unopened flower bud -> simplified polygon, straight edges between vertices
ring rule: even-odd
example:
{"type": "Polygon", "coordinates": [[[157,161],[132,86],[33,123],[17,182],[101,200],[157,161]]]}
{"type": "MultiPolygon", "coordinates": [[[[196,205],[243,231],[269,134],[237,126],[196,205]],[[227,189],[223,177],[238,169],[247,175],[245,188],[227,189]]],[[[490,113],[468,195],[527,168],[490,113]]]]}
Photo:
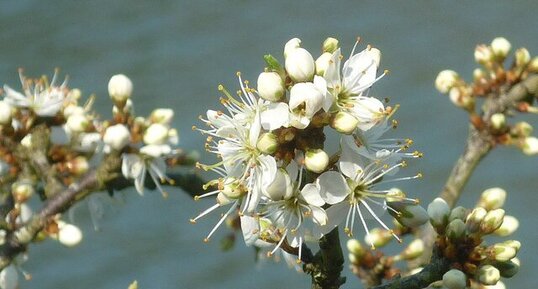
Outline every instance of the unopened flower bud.
{"type": "Polygon", "coordinates": [[[21,203],[27,201],[35,192],[35,190],[31,183],[24,181],[20,182],[17,182],[13,183],[12,188],[12,193],[14,198],[16,202],[21,203]]]}
{"type": "Polygon", "coordinates": [[[448,218],[450,213],[450,208],[444,199],[440,198],[436,198],[429,204],[427,209],[430,221],[433,226],[438,232],[442,231],[448,222],[448,218]]]}
{"type": "Polygon", "coordinates": [[[89,168],[89,164],[87,158],[83,156],[78,156],[71,160],[67,163],[67,166],[70,172],[76,176],[80,176],[88,172],[89,168]]]}
{"type": "Polygon", "coordinates": [[[474,55],[475,61],[480,64],[485,64],[489,63],[492,59],[493,55],[493,52],[491,48],[485,45],[479,45],[475,48],[474,55]]]}
{"type": "Polygon", "coordinates": [[[349,262],[352,264],[358,265],[360,263],[360,259],[355,255],[351,253],[349,253],[348,256],[349,262]]]}
{"type": "Polygon", "coordinates": [[[322,50],[325,54],[325,52],[332,53],[338,49],[339,45],[339,41],[336,39],[332,37],[329,37],[325,39],[322,45],[322,50]]]}
{"type": "Polygon", "coordinates": [[[256,145],[257,149],[261,152],[265,154],[273,154],[278,148],[279,143],[276,135],[270,132],[266,132],[268,133],[263,133],[259,138],[256,145]]]}
{"type": "Polygon", "coordinates": [[[401,254],[402,258],[406,260],[412,260],[422,255],[424,251],[424,242],[420,239],[416,239],[411,242],[401,254]]]}
{"type": "Polygon", "coordinates": [[[373,228],[365,237],[365,242],[374,246],[375,247],[382,247],[388,244],[393,237],[391,233],[387,230],[379,228],[373,228]]]}
{"type": "Polygon", "coordinates": [[[506,118],[504,114],[502,113],[496,113],[491,116],[490,121],[493,129],[498,130],[499,130],[505,127],[506,125],[506,118]]]}
{"type": "Polygon", "coordinates": [[[485,79],[486,78],[486,74],[483,69],[477,68],[473,70],[473,79],[475,82],[479,82],[485,79]]]}
{"type": "Polygon", "coordinates": [[[108,84],[108,91],[111,98],[115,103],[120,104],[124,104],[131,95],[133,89],[133,85],[130,79],[126,76],[122,74],[119,74],[112,76],[108,84]]]}
{"type": "Polygon", "coordinates": [[[74,133],[80,133],[86,131],[89,127],[91,123],[87,116],[83,114],[74,114],[70,116],[69,116],[66,123],[66,126],[68,130],[74,133]]]}
{"type": "Polygon", "coordinates": [[[134,108],[131,99],[128,99],[123,103],[118,103],[119,107],[120,106],[123,104],[123,106],[121,109],[116,105],[114,105],[112,111],[114,116],[120,113],[123,114],[128,113],[132,115],[134,114],[134,108]]]}
{"type": "Polygon", "coordinates": [[[81,90],[77,88],[74,88],[69,91],[67,95],[67,98],[71,100],[79,100],[81,98],[82,94],[81,90]]]}
{"type": "Polygon", "coordinates": [[[335,130],[341,133],[346,134],[350,134],[354,132],[359,122],[358,119],[351,114],[347,112],[346,112],[341,111],[336,114],[332,120],[331,125],[335,130]]]}
{"type": "Polygon", "coordinates": [[[467,280],[466,276],[462,271],[455,269],[451,269],[443,275],[442,279],[442,283],[446,288],[451,289],[462,289],[466,288],[467,280]]]}
{"type": "Polygon", "coordinates": [[[515,58],[516,66],[521,67],[523,67],[527,65],[530,61],[531,60],[529,51],[525,48],[520,48],[516,50],[515,54],[515,58]]]}
{"type": "Polygon", "coordinates": [[[174,115],[174,111],[172,109],[160,108],[152,111],[152,112],[149,119],[151,123],[159,123],[165,125],[169,125],[174,115]]]}
{"type": "Polygon", "coordinates": [[[503,37],[496,37],[491,43],[491,48],[495,56],[501,59],[504,59],[508,54],[511,48],[511,45],[509,41],[503,37]]]}
{"type": "Polygon", "coordinates": [[[494,285],[499,281],[500,277],[500,273],[498,269],[491,265],[484,265],[479,268],[478,273],[478,278],[480,282],[481,283],[485,285],[494,285]]]}
{"type": "Polygon", "coordinates": [[[224,184],[223,187],[220,192],[225,196],[230,199],[238,199],[244,195],[246,194],[246,189],[242,183],[241,182],[231,178],[231,182],[229,179],[228,183],[224,184]]]}
{"type": "Polygon", "coordinates": [[[359,256],[359,257],[364,255],[366,252],[366,251],[359,241],[355,239],[349,239],[347,242],[347,247],[348,251],[354,255],[359,256]]]}
{"type": "Polygon", "coordinates": [[[12,108],[9,104],[4,101],[0,101],[0,125],[6,125],[11,124],[11,118],[12,108]]]}
{"type": "Polygon", "coordinates": [[[311,54],[306,50],[302,48],[296,48],[289,53],[285,60],[285,68],[287,72],[291,79],[295,82],[304,82],[311,81],[314,75],[315,71],[315,65],[314,60],[311,54]]]}
{"type": "Polygon", "coordinates": [[[465,87],[452,87],[449,92],[449,98],[453,104],[457,106],[458,107],[466,109],[470,109],[472,108],[474,104],[474,100],[473,98],[465,87]]]}
{"type": "Polygon", "coordinates": [[[310,149],[306,151],[305,156],[305,165],[307,169],[311,171],[316,173],[320,173],[324,171],[327,167],[329,162],[329,157],[325,151],[321,149],[310,149]]]}
{"type": "Polygon", "coordinates": [[[14,289],[18,288],[18,273],[16,267],[12,264],[8,266],[1,270],[0,275],[0,288],[5,289],[14,289]]]}
{"type": "Polygon", "coordinates": [[[526,137],[524,140],[521,148],[524,154],[529,155],[534,155],[538,154],[538,138],[534,137],[526,137]]]}
{"type": "Polygon", "coordinates": [[[233,200],[227,197],[223,192],[219,192],[217,195],[216,199],[217,203],[221,206],[224,206],[231,203],[233,200]]]}
{"type": "Polygon", "coordinates": [[[506,212],[502,209],[496,209],[488,212],[482,221],[480,225],[480,229],[481,233],[486,234],[491,234],[501,226],[505,213],[506,212]]]}
{"type": "Polygon", "coordinates": [[[72,247],[78,245],[81,241],[83,237],[82,232],[77,226],[63,222],[64,221],[58,221],[58,241],[62,244],[68,247],[72,247]]]}
{"type": "Polygon", "coordinates": [[[467,232],[472,233],[473,233],[477,232],[480,227],[480,224],[484,218],[486,216],[487,212],[484,208],[480,207],[475,207],[467,217],[466,222],[466,228],[467,232]]]}
{"type": "Polygon", "coordinates": [[[467,214],[467,209],[461,206],[458,206],[451,210],[449,217],[449,222],[450,222],[456,219],[459,219],[464,221],[466,219],[468,212],[467,214]]]}
{"type": "Polygon", "coordinates": [[[504,237],[508,236],[512,234],[516,231],[519,226],[519,222],[515,217],[507,215],[505,215],[503,221],[502,225],[496,230],[493,233],[496,235],[504,237]]]}
{"type": "Polygon", "coordinates": [[[532,134],[533,130],[533,127],[527,122],[521,121],[523,122],[517,122],[514,126],[512,130],[512,133],[519,137],[528,137],[532,134]]]}
{"type": "Polygon", "coordinates": [[[278,73],[274,72],[262,72],[259,76],[257,82],[257,90],[260,97],[268,101],[277,102],[283,99],[285,92],[284,82],[278,73]]]}
{"type": "MultiPolygon", "coordinates": [[[[426,223],[429,217],[427,212],[422,206],[418,205],[411,204],[407,204],[397,210],[399,213],[395,214],[389,209],[389,213],[404,226],[412,228],[420,226],[426,223]]],[[[387,205],[392,207],[399,202],[394,202],[387,205]]]]}
{"type": "Polygon", "coordinates": [[[520,242],[516,240],[508,240],[501,243],[500,244],[508,246],[513,248],[516,250],[516,254],[518,252],[521,247],[521,242],[520,242]]]}
{"type": "Polygon", "coordinates": [[[454,241],[459,240],[464,236],[465,232],[465,223],[460,219],[455,219],[449,223],[446,229],[446,236],[452,240],[454,241]]]}
{"type": "Polygon", "coordinates": [[[534,73],[538,72],[538,56],[532,59],[528,65],[528,69],[529,71],[534,73]]]}
{"type": "Polygon", "coordinates": [[[506,198],[507,193],[504,189],[497,187],[493,187],[495,188],[491,188],[487,189],[482,193],[478,203],[478,206],[485,208],[487,210],[492,210],[500,208],[504,205],[506,198]]]}
{"type": "Polygon", "coordinates": [[[103,142],[113,149],[118,151],[123,149],[130,141],[130,133],[128,129],[125,125],[121,124],[117,124],[107,128],[103,137],[103,142]]]}
{"type": "Polygon", "coordinates": [[[504,244],[500,243],[498,244],[494,244],[491,248],[492,251],[494,255],[495,260],[500,262],[504,262],[508,261],[516,256],[517,252],[514,248],[504,244]]]}
{"type": "Polygon", "coordinates": [[[510,260],[505,262],[495,262],[494,265],[500,272],[501,277],[508,278],[510,278],[517,274],[519,270],[520,266],[519,262],[514,262],[515,259],[518,260],[516,259],[518,258],[514,258],[510,260]]]}
{"type": "Polygon", "coordinates": [[[291,52],[297,48],[300,48],[301,40],[298,38],[292,38],[294,39],[290,39],[285,45],[284,50],[284,56],[286,59],[291,52]]]}
{"type": "Polygon", "coordinates": [[[293,187],[291,179],[287,172],[283,169],[279,168],[276,173],[275,178],[271,184],[265,188],[262,188],[262,193],[269,198],[274,201],[287,200],[292,196],[293,192],[293,187]]]}
{"type": "Polygon", "coordinates": [[[168,137],[168,127],[164,125],[157,123],[153,123],[155,124],[152,124],[145,130],[143,138],[144,143],[152,145],[158,145],[163,144],[167,141],[168,137]]]}
{"type": "Polygon", "coordinates": [[[332,56],[332,54],[328,52],[324,52],[323,54],[316,59],[315,64],[316,75],[323,76],[325,72],[329,66],[332,56]]]}

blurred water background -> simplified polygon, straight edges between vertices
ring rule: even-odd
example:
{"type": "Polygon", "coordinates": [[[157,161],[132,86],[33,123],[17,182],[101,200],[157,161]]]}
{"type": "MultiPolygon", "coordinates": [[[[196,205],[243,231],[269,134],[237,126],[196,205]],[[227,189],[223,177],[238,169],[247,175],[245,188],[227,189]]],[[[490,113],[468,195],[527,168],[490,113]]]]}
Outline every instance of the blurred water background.
{"type": "MultiPolygon", "coordinates": [[[[317,56],[322,41],[329,35],[339,38],[345,52],[349,53],[357,35],[383,51],[382,67],[392,72],[376,85],[372,95],[387,97],[402,106],[396,115],[401,124],[396,135],[413,137],[417,148],[425,153],[423,160],[411,162],[409,172],[424,171],[424,180],[404,184],[404,188],[427,203],[438,194],[453,163],[462,150],[466,131],[466,114],[452,106],[448,99],[435,91],[433,81],[439,70],[453,68],[469,80],[473,67],[473,48],[478,43],[488,43],[496,36],[506,36],[515,47],[526,46],[535,56],[538,51],[538,1],[273,1],[255,2],[235,0],[205,1],[139,1],[117,0],[77,1],[1,0],[0,5],[0,82],[19,88],[17,68],[24,67],[28,76],[50,75],[55,67],[70,75],[70,86],[81,88],[86,96],[94,92],[97,96],[96,109],[104,116],[110,116],[111,105],[106,92],[106,85],[111,75],[122,72],[132,78],[135,87],[134,100],[137,114],[146,115],[155,107],[170,107],[176,111],[175,125],[180,131],[182,148],[202,149],[204,138],[190,128],[198,123],[197,116],[209,108],[219,108],[216,86],[221,82],[233,91],[237,86],[235,72],[241,70],[245,78],[255,81],[264,66],[262,55],[270,53],[282,59],[283,44],[292,37],[301,37],[304,46],[317,56]]],[[[137,278],[140,288],[309,288],[309,278],[290,270],[283,264],[255,264],[253,252],[240,242],[232,251],[224,253],[219,250],[218,239],[226,234],[222,229],[208,245],[201,241],[217,219],[216,214],[192,226],[187,220],[213,201],[194,202],[179,190],[171,190],[167,200],[155,192],[147,192],[143,198],[131,191],[112,201],[107,201],[99,232],[93,231],[85,205],[76,211],[76,223],[84,228],[84,242],[76,248],[67,249],[52,241],[30,247],[29,260],[23,267],[34,276],[32,280],[21,284],[21,288],[98,288],[121,289],[137,278]]],[[[530,288],[537,284],[535,274],[538,263],[536,205],[538,201],[537,159],[525,157],[513,148],[500,148],[482,162],[466,188],[460,204],[473,206],[480,192],[490,186],[501,186],[510,191],[506,209],[520,220],[522,229],[514,235],[524,244],[519,254],[523,266],[519,275],[505,283],[511,288],[530,288]]],[[[359,282],[348,271],[348,283],[343,288],[360,288],[359,282]]]]}

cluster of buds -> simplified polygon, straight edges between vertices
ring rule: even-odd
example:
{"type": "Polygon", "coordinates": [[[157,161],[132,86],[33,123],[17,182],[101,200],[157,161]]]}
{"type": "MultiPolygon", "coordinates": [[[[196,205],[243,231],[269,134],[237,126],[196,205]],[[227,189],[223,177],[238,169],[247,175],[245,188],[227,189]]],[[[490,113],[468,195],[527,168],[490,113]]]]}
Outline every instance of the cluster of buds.
{"type": "Polygon", "coordinates": [[[500,188],[491,188],[483,192],[477,205],[474,209],[470,210],[460,206],[450,210],[447,204],[440,198],[434,200],[428,207],[430,222],[439,235],[435,243],[440,249],[443,257],[450,260],[452,269],[443,276],[442,285],[448,289],[483,288],[480,286],[503,286],[500,277],[509,278],[515,275],[518,271],[520,264],[516,256],[522,244],[517,240],[508,240],[490,245],[486,244],[484,238],[488,235],[493,235],[505,237],[511,235],[518,227],[517,218],[506,215],[502,207],[506,198],[506,192],[500,188]]]}
{"type": "MultiPolygon", "coordinates": [[[[66,246],[75,246],[82,240],[83,234],[79,228],[62,220],[60,214],[46,221],[43,230],[36,234],[30,233],[22,227],[34,216],[30,200],[38,198],[44,202],[68,187],[82,180],[90,171],[95,170],[110,158],[115,158],[116,170],[126,178],[135,179],[135,187],[142,194],[146,174],[150,176],[161,191],[159,183],[166,179],[164,158],[174,153],[171,146],[177,144],[178,134],[170,125],[173,114],[172,109],[156,109],[148,118],[138,117],[133,114],[131,97],[132,91],[132,81],[124,75],[116,75],[111,78],[108,87],[109,93],[114,105],[113,111],[114,117],[110,120],[100,120],[92,109],[94,98],[93,94],[86,102],[81,103],[82,94],[80,90],[69,88],[66,80],[58,85],[58,70],[50,81],[44,76],[38,79],[26,78],[20,70],[22,93],[6,85],[2,89],[3,98],[0,102],[0,190],[4,215],[6,224],[0,232],[4,236],[14,234],[18,241],[40,241],[48,237],[57,241],[66,246]]],[[[0,274],[11,274],[12,270],[7,267],[0,274]]],[[[6,285],[1,288],[13,288],[6,285]]]]}
{"type": "Polygon", "coordinates": [[[497,143],[507,145],[514,145],[528,155],[538,155],[538,138],[532,136],[532,126],[526,122],[518,122],[514,124],[509,124],[507,118],[513,110],[525,113],[538,113],[538,107],[532,105],[538,97],[537,93],[515,104],[506,111],[485,112],[481,117],[476,111],[478,99],[494,99],[502,96],[514,85],[538,73],[538,57],[532,57],[527,49],[523,47],[516,50],[513,55],[511,64],[508,63],[511,48],[511,44],[505,38],[499,37],[493,40],[490,45],[477,45],[474,55],[475,61],[482,66],[473,70],[473,83],[466,83],[454,70],[445,70],[440,72],[435,81],[435,86],[439,92],[449,95],[450,100],[457,106],[469,112],[472,124],[479,129],[487,129],[494,137],[497,143]]]}
{"type": "Polygon", "coordinates": [[[391,178],[399,169],[408,166],[404,158],[417,158],[423,156],[419,151],[409,152],[413,140],[384,138],[384,133],[397,126],[397,122],[391,118],[396,109],[369,95],[371,86],[385,75],[386,71],[378,75],[381,52],[370,45],[356,54],[357,41],[348,59],[344,62],[338,40],[330,37],[323,42],[320,55],[316,60],[297,37],[289,40],[284,47],[284,66],[272,55],[265,55],[266,68],[258,77],[255,89],[238,74],[240,88],[235,95],[219,85],[225,111],[208,110],[205,117],[199,117],[208,128],[193,127],[207,136],[206,150],[217,155],[219,161],[212,165],[198,164],[201,169],[215,171],[219,177],[207,183],[206,188],[215,188],[204,195],[198,196],[194,200],[210,196],[216,197],[216,204],[192,219],[192,223],[216,209],[226,206],[227,210],[205,239],[206,242],[229,215],[240,214],[241,228],[247,244],[262,247],[271,247],[270,256],[280,248],[295,248],[300,260],[302,242],[306,239],[317,239],[342,224],[346,233],[351,237],[356,223],[370,236],[365,217],[372,217],[384,230],[391,231],[377,214],[388,209],[403,224],[416,227],[427,221],[427,213],[418,204],[418,200],[407,198],[403,192],[383,188],[385,182],[408,180],[422,177],[421,173],[396,179],[391,178]],[[340,149],[331,153],[325,149],[326,129],[331,129],[340,136],[340,149]]]}
{"type": "MultiPolygon", "coordinates": [[[[389,280],[402,273],[398,266],[398,262],[406,262],[411,261],[423,255],[425,249],[424,242],[420,239],[414,239],[399,253],[390,256],[381,251],[369,248],[360,241],[356,239],[349,239],[347,243],[348,255],[351,271],[361,279],[369,280],[373,279],[380,283],[383,279],[389,280]]],[[[399,222],[395,221],[395,229],[391,231],[380,228],[375,228],[370,230],[369,234],[364,241],[365,244],[374,244],[376,248],[381,248],[387,246],[393,239],[392,233],[401,236],[413,233],[409,227],[402,226],[399,222]]]]}

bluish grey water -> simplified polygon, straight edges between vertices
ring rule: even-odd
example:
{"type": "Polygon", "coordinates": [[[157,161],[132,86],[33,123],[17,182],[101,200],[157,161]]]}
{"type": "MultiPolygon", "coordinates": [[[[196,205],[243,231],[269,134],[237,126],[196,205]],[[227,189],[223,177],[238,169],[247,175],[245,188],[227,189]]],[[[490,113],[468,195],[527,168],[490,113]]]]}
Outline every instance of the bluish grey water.
{"type": "MultiPolygon", "coordinates": [[[[374,1],[276,1],[254,2],[236,0],[222,1],[134,1],[120,0],[75,1],[1,0],[0,5],[0,82],[17,87],[17,67],[25,67],[28,75],[51,74],[54,67],[60,67],[71,76],[71,86],[81,88],[85,94],[97,93],[96,108],[105,116],[110,115],[110,105],[106,93],[106,85],[111,75],[121,72],[131,77],[135,85],[135,105],[137,113],[144,115],[156,106],[167,106],[176,109],[175,125],[180,130],[182,146],[188,149],[202,148],[203,138],[189,129],[197,122],[196,117],[207,109],[218,107],[216,86],[221,82],[231,88],[236,86],[235,72],[241,70],[246,78],[254,80],[263,67],[262,55],[268,53],[281,57],[284,42],[293,37],[300,37],[305,47],[315,52],[327,35],[339,37],[345,51],[349,52],[357,35],[383,51],[382,67],[390,69],[392,73],[377,84],[374,95],[391,97],[392,101],[403,106],[397,114],[401,124],[398,134],[413,137],[418,148],[425,152],[425,158],[410,165],[426,174],[424,180],[406,185],[406,189],[428,202],[436,196],[455,159],[462,150],[466,129],[466,115],[455,108],[432,87],[437,71],[450,67],[469,77],[474,66],[472,54],[475,45],[501,35],[507,37],[515,47],[525,46],[533,53],[538,53],[538,2],[534,1],[374,1]]],[[[163,200],[158,193],[148,193],[142,198],[130,191],[122,201],[106,207],[100,232],[93,232],[84,207],[77,214],[77,220],[85,230],[85,241],[77,248],[67,249],[51,241],[31,247],[29,260],[24,267],[33,275],[33,280],[22,283],[22,288],[125,288],[135,278],[143,288],[308,288],[308,278],[289,270],[282,264],[255,265],[252,252],[240,244],[232,252],[219,252],[217,239],[207,245],[200,241],[216,220],[216,215],[193,226],[187,220],[210,203],[194,201],[175,189],[168,200],[163,200]]],[[[521,230],[514,236],[522,241],[523,247],[519,254],[523,265],[519,275],[505,283],[514,288],[529,288],[536,284],[534,274],[538,265],[538,250],[533,244],[537,239],[535,205],[538,201],[537,159],[525,157],[514,149],[501,148],[483,162],[466,188],[461,204],[472,206],[481,191],[490,186],[502,186],[510,192],[506,209],[521,220],[521,230]]],[[[351,275],[345,288],[361,287],[351,275]]]]}

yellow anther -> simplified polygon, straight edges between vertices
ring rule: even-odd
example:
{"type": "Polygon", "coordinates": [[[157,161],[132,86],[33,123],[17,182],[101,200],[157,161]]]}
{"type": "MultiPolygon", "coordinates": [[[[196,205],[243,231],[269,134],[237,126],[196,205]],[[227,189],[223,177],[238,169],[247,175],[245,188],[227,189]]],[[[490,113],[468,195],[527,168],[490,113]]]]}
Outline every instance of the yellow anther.
{"type": "Polygon", "coordinates": [[[218,90],[221,91],[225,90],[224,89],[224,86],[221,84],[218,85],[218,90]]]}
{"type": "Polygon", "coordinates": [[[209,239],[208,238],[204,238],[203,241],[204,243],[208,243],[209,241],[209,239]]]}
{"type": "Polygon", "coordinates": [[[417,178],[423,178],[423,174],[422,173],[418,173],[417,176],[417,178]]]}
{"type": "Polygon", "coordinates": [[[236,74],[238,77],[241,76],[241,72],[239,71],[237,71],[236,74]]]}
{"type": "Polygon", "coordinates": [[[195,224],[197,222],[195,221],[197,220],[191,219],[189,220],[191,224],[195,224]]]}
{"type": "Polygon", "coordinates": [[[200,200],[200,196],[199,195],[195,195],[193,199],[195,200],[193,201],[197,201],[200,200]]]}

